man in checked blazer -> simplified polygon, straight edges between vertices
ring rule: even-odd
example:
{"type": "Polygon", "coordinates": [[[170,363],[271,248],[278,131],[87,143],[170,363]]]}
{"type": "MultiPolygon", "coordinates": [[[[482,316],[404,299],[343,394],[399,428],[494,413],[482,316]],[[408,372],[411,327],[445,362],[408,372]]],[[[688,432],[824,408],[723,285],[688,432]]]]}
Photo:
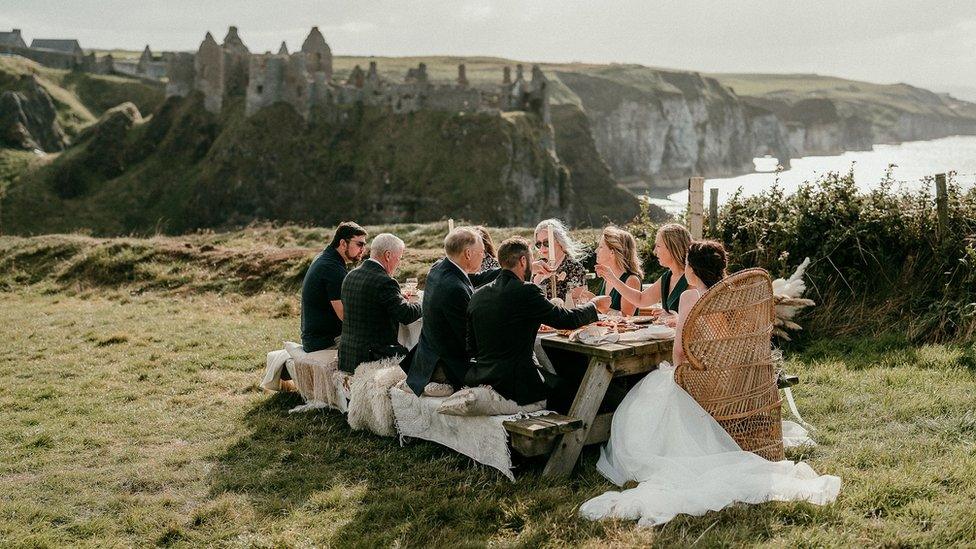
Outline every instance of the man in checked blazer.
{"type": "Polygon", "coordinates": [[[402,294],[398,283],[392,277],[398,266],[405,247],[404,241],[391,234],[383,233],[374,237],[370,250],[370,257],[358,268],[350,272],[343,281],[341,295],[344,317],[339,345],[339,369],[351,374],[359,364],[382,357],[402,354],[406,351],[398,343],[399,325],[412,323],[421,317],[421,303],[407,301],[402,294]]]}

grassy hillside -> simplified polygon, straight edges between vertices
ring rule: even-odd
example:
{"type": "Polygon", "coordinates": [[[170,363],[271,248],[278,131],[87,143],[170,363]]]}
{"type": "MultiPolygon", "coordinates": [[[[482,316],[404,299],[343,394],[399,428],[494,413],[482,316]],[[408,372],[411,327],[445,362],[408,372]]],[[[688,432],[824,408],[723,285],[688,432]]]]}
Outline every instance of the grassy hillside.
{"type": "Polygon", "coordinates": [[[976,104],[962,101],[907,84],[878,84],[813,74],[720,74],[710,75],[732,88],[737,95],[765,100],[762,105],[788,117],[788,109],[803,101],[825,99],[836,105],[840,116],[861,116],[879,125],[894,124],[901,113],[948,119],[976,120],[976,104]]]}
{"type": "MultiPolygon", "coordinates": [[[[840,498],[828,507],[776,502],[730,508],[697,517],[680,516],[660,529],[638,529],[629,521],[588,522],[577,517],[579,504],[613,487],[596,472],[597,447],[587,447],[574,474],[568,480],[543,479],[540,460],[518,460],[515,484],[442,446],[417,440],[407,444],[350,430],[343,417],[334,412],[286,413],[301,402],[295,394],[266,395],[258,387],[266,352],[299,337],[299,286],[307,265],[332,234],[330,229],[262,225],[225,233],[203,232],[174,237],[100,239],[81,235],[0,238],[0,379],[0,406],[6,411],[0,432],[0,539],[14,546],[132,545],[195,546],[620,546],[963,546],[976,536],[971,504],[976,495],[976,416],[976,350],[971,341],[914,345],[891,324],[882,334],[820,332],[787,349],[786,369],[803,379],[794,392],[803,417],[817,427],[815,448],[788,451],[787,456],[844,479],[840,498]]],[[[371,234],[390,230],[409,245],[399,277],[423,275],[439,254],[446,223],[367,227],[371,234]]],[[[767,239],[761,251],[782,259],[782,239],[767,239]]],[[[842,254],[831,257],[848,277],[853,256],[842,254]]],[[[814,292],[830,292],[822,275],[812,270],[814,292]]],[[[491,229],[496,241],[531,229],[491,229]]],[[[597,231],[575,231],[576,237],[592,248],[597,231]]],[[[740,211],[729,223],[745,219],[740,211]]]]}
{"type": "Polygon", "coordinates": [[[16,90],[19,76],[32,73],[36,74],[41,84],[54,100],[58,115],[58,122],[69,136],[75,136],[92,123],[108,109],[126,101],[133,102],[143,114],[151,114],[164,100],[164,90],[162,85],[152,85],[140,80],[118,76],[100,75],[49,68],[27,59],[19,57],[0,57],[0,91],[16,90]]]}
{"type": "Polygon", "coordinates": [[[613,487],[596,472],[597,447],[587,448],[573,476],[564,480],[543,479],[538,460],[519,461],[514,483],[442,446],[418,440],[407,444],[351,430],[338,412],[286,413],[301,402],[295,394],[266,395],[257,388],[266,352],[298,336],[297,294],[268,293],[246,298],[212,293],[180,299],[111,291],[79,293],[0,292],[0,377],[7,381],[0,395],[5,414],[0,430],[0,537],[10,546],[329,546],[334,547],[437,546],[783,546],[966,546],[976,535],[972,511],[976,490],[973,348],[954,345],[911,346],[899,339],[832,339],[814,343],[801,353],[791,353],[787,367],[804,379],[794,394],[805,418],[817,426],[818,447],[786,455],[806,461],[819,472],[838,475],[844,480],[839,501],[823,508],[803,503],[772,503],[733,507],[699,517],[681,516],[660,529],[638,529],[629,521],[588,522],[577,516],[579,504],[613,487]]]}
{"type": "Polygon", "coordinates": [[[461,115],[447,112],[422,112],[400,116],[377,109],[347,107],[316,113],[308,124],[287,105],[278,104],[245,119],[241,100],[230,101],[218,117],[202,109],[202,96],[194,95],[186,99],[172,98],[145,124],[117,112],[81,136],[77,145],[9,191],[5,229],[22,233],[61,232],[85,227],[99,234],[164,231],[177,233],[202,227],[239,226],[260,219],[327,225],[351,217],[365,223],[389,221],[428,221],[452,217],[496,224],[530,223],[553,214],[601,223],[606,215],[626,222],[637,213],[636,198],[617,188],[607,172],[586,169],[586,162],[599,162],[599,156],[578,159],[571,174],[541,146],[543,128],[535,116],[521,113],[461,115]]]}
{"type": "MultiPolygon", "coordinates": [[[[45,288],[51,291],[101,291],[114,288],[136,293],[151,291],[186,295],[213,291],[251,295],[271,291],[295,292],[300,288],[305,272],[314,257],[331,239],[332,229],[317,227],[255,225],[235,231],[190,233],[176,237],[158,236],[149,239],[133,238],[96,238],[79,234],[0,238],[0,292],[27,287],[45,288]]],[[[390,231],[405,240],[407,247],[398,274],[398,278],[417,277],[423,281],[431,264],[441,256],[447,222],[426,224],[366,225],[371,235],[390,231]]],[[[531,238],[532,228],[490,228],[497,244],[510,236],[519,235],[531,238]]],[[[574,230],[574,236],[593,249],[599,229],[574,230]]]]}

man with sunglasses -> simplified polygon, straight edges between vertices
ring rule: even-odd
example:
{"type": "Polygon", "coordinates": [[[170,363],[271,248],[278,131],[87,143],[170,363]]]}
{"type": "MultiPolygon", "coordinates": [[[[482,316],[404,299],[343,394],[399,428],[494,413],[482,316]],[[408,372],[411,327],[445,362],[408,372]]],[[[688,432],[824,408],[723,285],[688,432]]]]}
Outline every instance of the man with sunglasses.
{"type": "Polygon", "coordinates": [[[309,268],[303,281],[301,327],[304,352],[313,352],[334,346],[336,338],[341,334],[344,312],[341,297],[342,284],[347,274],[346,264],[358,261],[363,255],[366,245],[367,231],[354,222],[343,222],[337,227],[331,243],[313,262],[309,268]]]}

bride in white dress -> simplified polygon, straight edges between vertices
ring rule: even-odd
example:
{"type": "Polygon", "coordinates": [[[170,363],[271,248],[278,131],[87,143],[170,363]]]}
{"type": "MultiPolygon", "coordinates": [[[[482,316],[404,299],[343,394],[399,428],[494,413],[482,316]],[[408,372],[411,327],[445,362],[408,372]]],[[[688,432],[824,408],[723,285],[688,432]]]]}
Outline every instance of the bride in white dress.
{"type": "MultiPolygon", "coordinates": [[[[819,475],[807,464],[788,461],[771,462],[753,453],[742,451],[729,434],[686,392],[674,380],[674,366],[665,362],[631,389],[614,414],[609,441],[602,451],[597,467],[600,473],[619,487],[632,480],[640,483],[634,488],[621,491],[609,491],[584,503],[579,511],[582,516],[592,520],[608,518],[637,519],[640,526],[653,526],[667,522],[679,514],[702,515],[711,510],[719,510],[735,502],[756,503],[767,501],[805,501],[824,505],[836,499],[842,482],[837,476],[819,475]]],[[[696,241],[689,250],[685,275],[690,287],[680,297],[673,361],[677,365],[683,361],[681,341],[683,322],[691,308],[709,287],[725,276],[726,256],[720,243],[696,241]]]]}

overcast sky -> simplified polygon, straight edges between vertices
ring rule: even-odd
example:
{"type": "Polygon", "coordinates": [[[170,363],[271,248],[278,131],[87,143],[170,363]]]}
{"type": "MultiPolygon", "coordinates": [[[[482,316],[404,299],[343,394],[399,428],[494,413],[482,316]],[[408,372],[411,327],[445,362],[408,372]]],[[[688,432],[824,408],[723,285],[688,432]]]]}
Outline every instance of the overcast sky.
{"type": "Polygon", "coordinates": [[[86,48],[141,49],[147,42],[153,50],[195,50],[208,29],[220,40],[229,25],[238,25],[242,38],[252,51],[274,50],[285,39],[291,49],[300,45],[310,26],[319,25],[336,55],[489,55],[534,61],[624,62],[710,72],[813,72],[884,83],[905,82],[928,88],[976,85],[976,0],[743,0],[672,0],[522,0],[406,0],[392,1],[348,0],[341,2],[302,0],[0,0],[0,29],[21,28],[28,39],[74,37],[86,48]]]}

